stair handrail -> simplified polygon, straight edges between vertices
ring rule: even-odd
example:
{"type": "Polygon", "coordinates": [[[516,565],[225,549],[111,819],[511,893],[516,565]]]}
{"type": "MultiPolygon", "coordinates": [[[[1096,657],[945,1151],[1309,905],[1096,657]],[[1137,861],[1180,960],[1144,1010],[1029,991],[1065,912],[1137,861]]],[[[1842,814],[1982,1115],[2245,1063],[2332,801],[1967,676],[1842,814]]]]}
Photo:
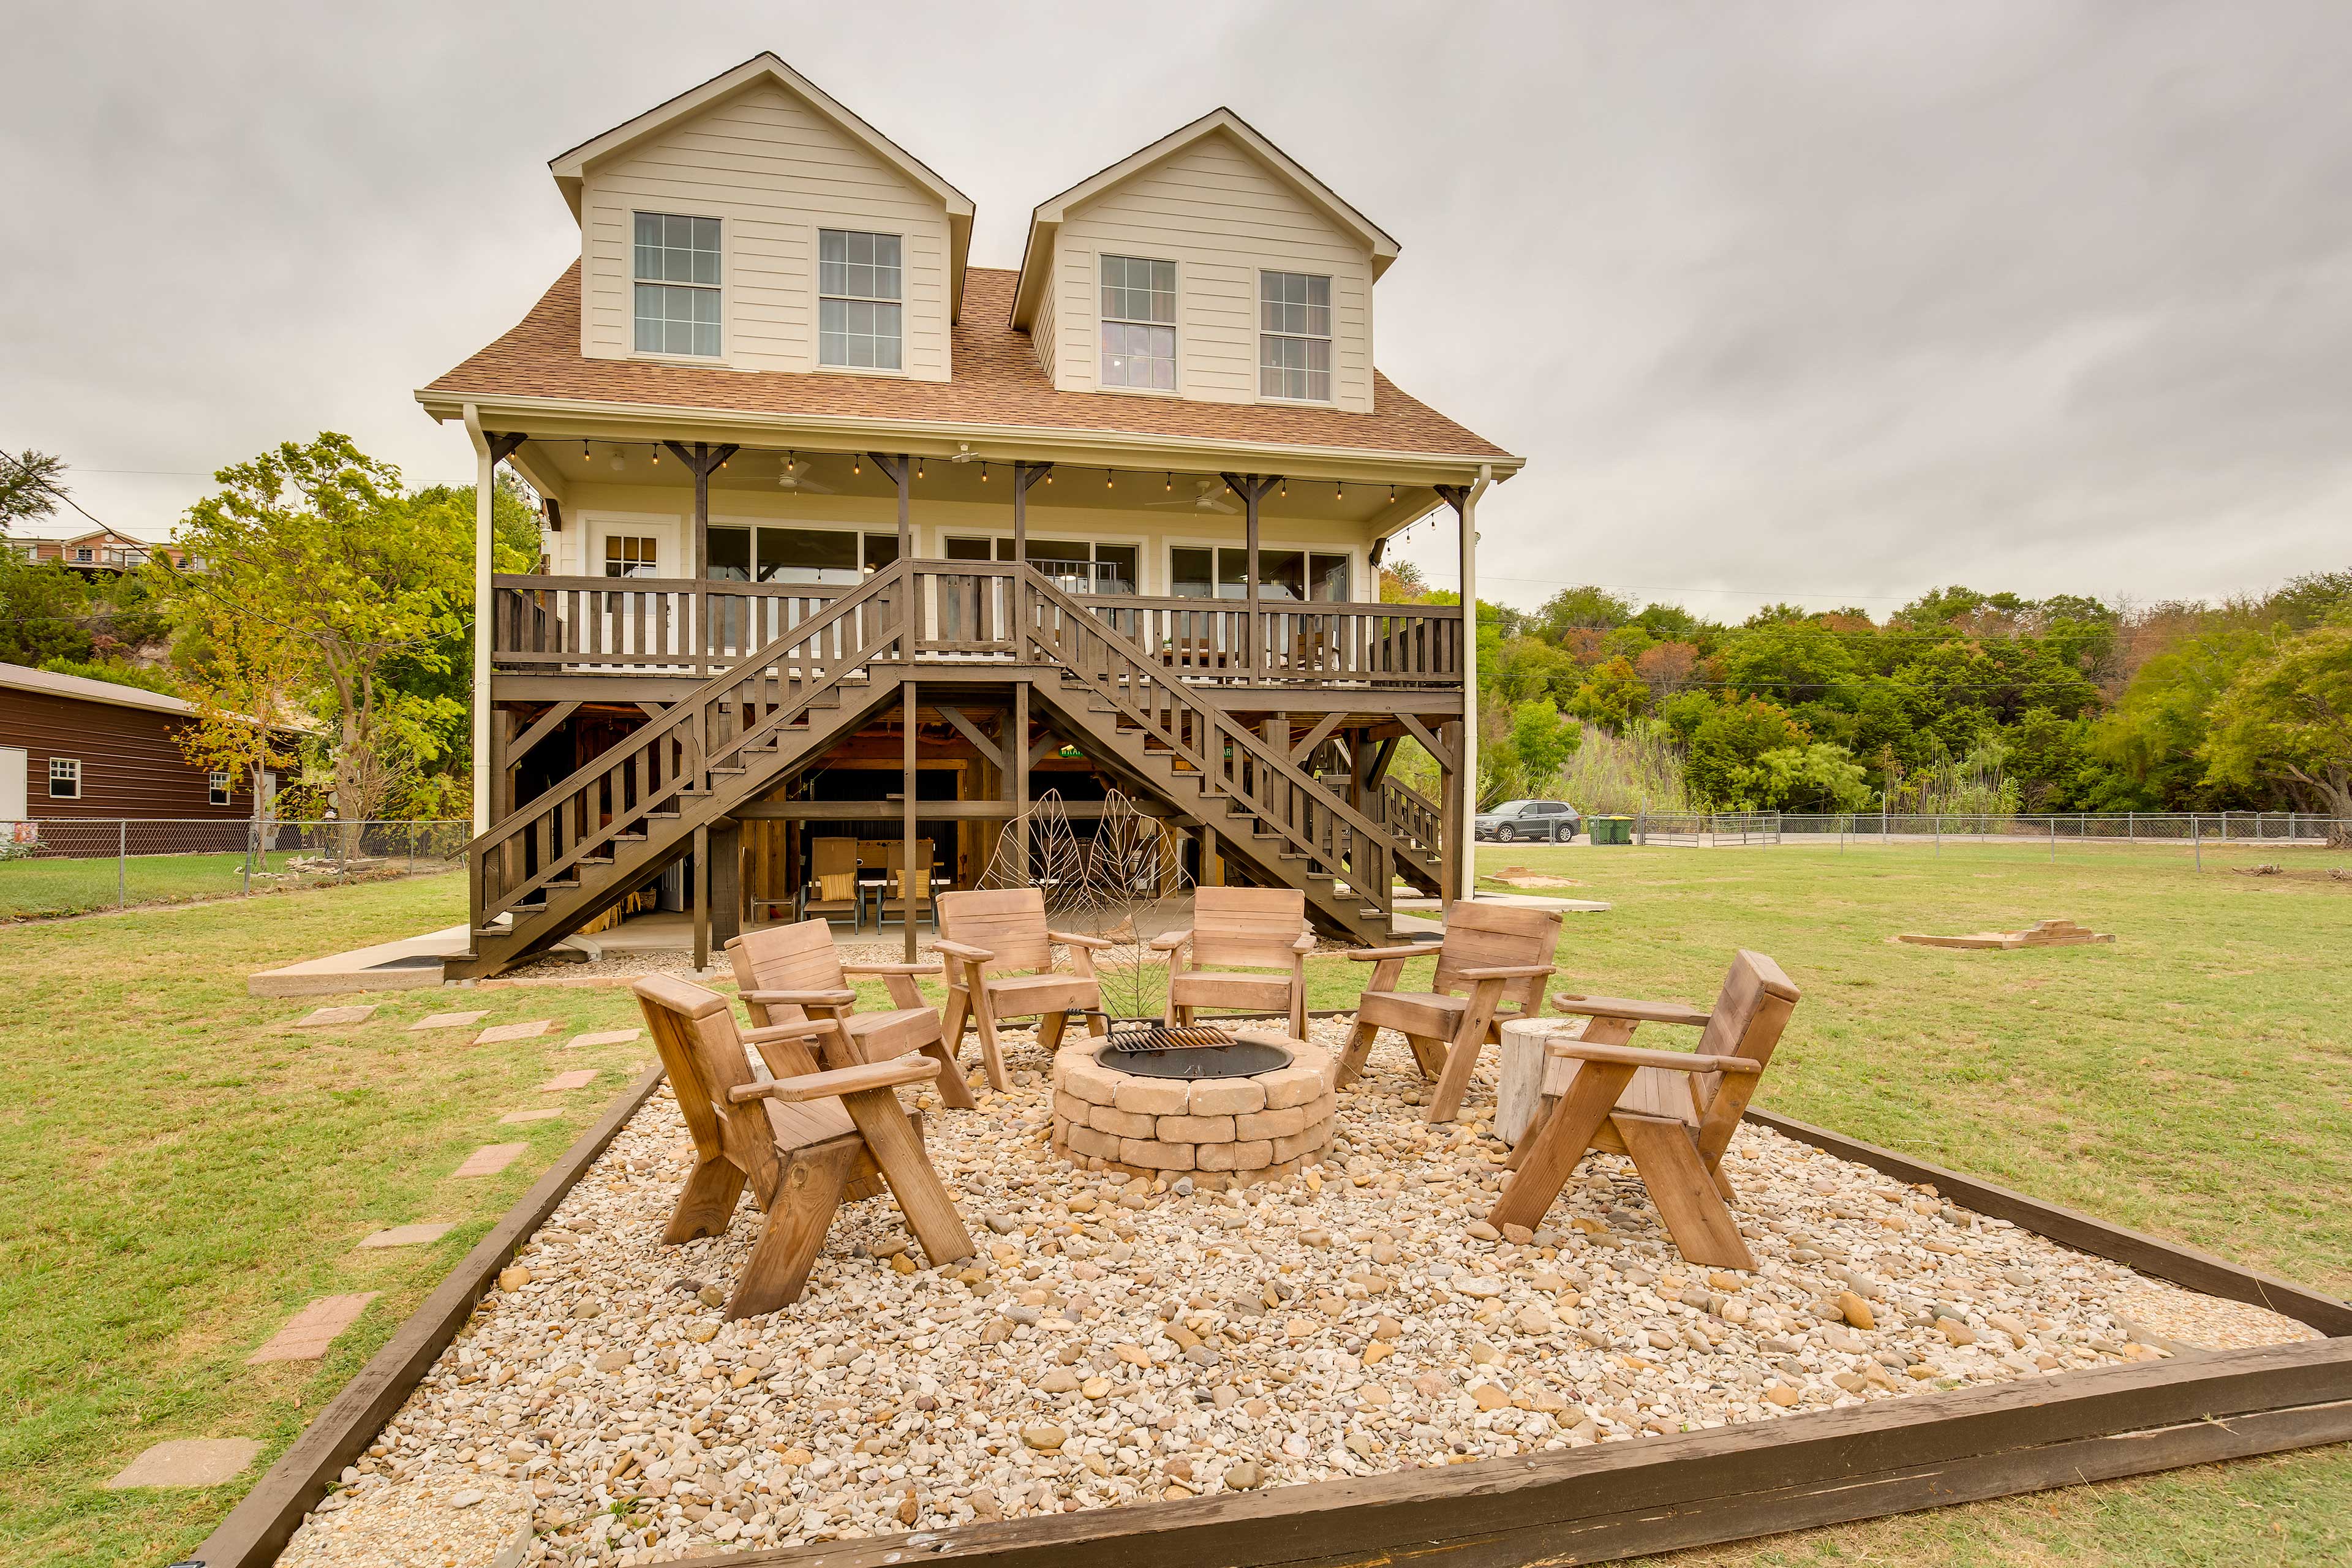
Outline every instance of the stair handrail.
{"type": "MultiPolygon", "coordinates": [[[[808,640],[872,596],[905,570],[896,562],[877,571],[850,594],[833,602],[826,609],[789,628],[689,691],[664,711],[659,721],[641,726],[618,744],[577,768],[572,774],[540,792],[530,804],[520,805],[467,843],[467,851],[499,839],[522,818],[533,815],[537,804],[610,771],[612,767],[649,744],[670,721],[689,712],[706,710],[711,699],[754,670],[775,661],[779,648],[787,649],[808,640]]],[[[895,640],[899,634],[895,628],[887,640],[895,640]]]]}
{"type": "MultiPolygon", "coordinates": [[[[1328,791],[1244,726],[1232,724],[1220,710],[1200,700],[1181,683],[1155,669],[1141,650],[1024,562],[1023,569],[1032,594],[1060,611],[1064,626],[1094,637],[1126,661],[1130,685],[1142,677],[1177,700],[1194,717],[1209,744],[1192,756],[1205,784],[1256,811],[1261,804],[1224,783],[1221,763],[1224,745],[1235,744],[1291,786],[1311,792],[1310,798],[1359,833],[1393,853],[1390,831],[1328,791]]],[[[1034,617],[1022,617],[1022,637],[1055,657],[1056,661],[1114,701],[1118,699],[1040,635],[1034,617]]],[[[1327,858],[1324,848],[1278,816],[1264,818],[1312,859],[1327,858]]],[[[1364,888],[1360,872],[1349,873],[1350,890],[1387,912],[1393,896],[1390,887],[1364,888]]],[[[1181,743],[1163,732],[1160,737],[1175,748],[1181,743]]],[[[1129,717],[1150,723],[1129,706],[1129,717]]],[[[1374,868],[1373,880],[1385,881],[1374,868]]]]}
{"type": "Polygon", "coordinates": [[[466,846],[474,924],[513,910],[520,899],[544,886],[667,801],[707,784],[712,769],[751,740],[795,719],[819,695],[903,639],[908,623],[904,616],[817,678],[806,681],[765,721],[709,754],[703,753],[701,731],[712,704],[778,659],[779,654],[806,644],[860,605],[882,595],[908,570],[902,563],[885,567],[823,613],[795,626],[709,679],[625,740],[515,811],[466,846]],[[617,795],[610,819],[572,843],[561,857],[551,856],[531,875],[501,890],[494,908],[484,879],[488,856],[557,812],[564,811],[579,792],[610,777],[656,743],[671,741],[690,725],[695,732],[688,744],[694,766],[674,770],[658,788],[648,787],[627,812],[620,811],[617,795]]]}
{"type": "MultiPolygon", "coordinates": [[[[1444,813],[1442,806],[1409,784],[1391,777],[1384,777],[1381,782],[1381,791],[1384,804],[1391,795],[1395,796],[1419,815],[1425,816],[1442,825],[1444,813]]],[[[1423,841],[1418,832],[1409,832],[1404,836],[1407,842],[1417,845],[1423,841]]],[[[1442,845],[1433,845],[1427,853],[1433,855],[1442,853],[1442,845]]]]}

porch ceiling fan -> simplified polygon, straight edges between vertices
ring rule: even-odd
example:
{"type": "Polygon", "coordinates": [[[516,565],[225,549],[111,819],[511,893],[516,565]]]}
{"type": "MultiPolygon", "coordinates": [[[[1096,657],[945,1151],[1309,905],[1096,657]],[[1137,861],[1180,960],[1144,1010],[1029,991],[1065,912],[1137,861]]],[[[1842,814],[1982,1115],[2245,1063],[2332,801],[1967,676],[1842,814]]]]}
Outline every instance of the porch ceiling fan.
{"type": "Polygon", "coordinates": [[[1196,479],[1197,494],[1190,500],[1174,500],[1146,503],[1148,508],[1181,508],[1231,514],[1238,512],[1240,509],[1217,492],[1225,488],[1223,479],[1204,477],[1196,479]]]}
{"type": "Polygon", "coordinates": [[[830,487],[805,477],[805,471],[809,466],[804,460],[798,459],[796,454],[788,454],[786,462],[781,468],[777,482],[780,489],[789,491],[804,491],[827,494],[838,493],[834,487],[830,487]]]}

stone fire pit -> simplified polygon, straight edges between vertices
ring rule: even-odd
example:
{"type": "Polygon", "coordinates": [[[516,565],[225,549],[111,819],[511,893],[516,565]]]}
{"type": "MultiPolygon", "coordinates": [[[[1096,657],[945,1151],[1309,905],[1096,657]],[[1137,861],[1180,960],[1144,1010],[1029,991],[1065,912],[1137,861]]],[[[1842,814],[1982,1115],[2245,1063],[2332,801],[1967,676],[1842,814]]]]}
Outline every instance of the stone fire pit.
{"type": "Polygon", "coordinates": [[[1066,1045],[1053,1058],[1052,1145],[1092,1171],[1112,1170],[1149,1177],[1186,1172],[1226,1179],[1234,1185],[1289,1177],[1319,1160],[1333,1136],[1335,1059],[1325,1049],[1271,1030],[1242,1031],[1234,1037],[1278,1045],[1292,1054],[1291,1064],[1249,1076],[1185,1081],[1122,1071],[1119,1057],[1089,1037],[1066,1045]]]}

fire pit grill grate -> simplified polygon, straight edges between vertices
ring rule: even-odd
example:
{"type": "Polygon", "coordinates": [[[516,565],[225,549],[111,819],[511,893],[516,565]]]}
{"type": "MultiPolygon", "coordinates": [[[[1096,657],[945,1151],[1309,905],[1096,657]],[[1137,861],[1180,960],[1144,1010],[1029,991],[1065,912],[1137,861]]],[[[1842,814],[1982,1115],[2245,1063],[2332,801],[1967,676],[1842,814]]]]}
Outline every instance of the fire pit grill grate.
{"type": "Polygon", "coordinates": [[[1221,1029],[1205,1026],[1155,1026],[1124,1028],[1113,1026],[1108,1033],[1108,1049],[1121,1055],[1139,1055],[1178,1050],[1223,1047],[1235,1043],[1233,1036],[1221,1029]]]}

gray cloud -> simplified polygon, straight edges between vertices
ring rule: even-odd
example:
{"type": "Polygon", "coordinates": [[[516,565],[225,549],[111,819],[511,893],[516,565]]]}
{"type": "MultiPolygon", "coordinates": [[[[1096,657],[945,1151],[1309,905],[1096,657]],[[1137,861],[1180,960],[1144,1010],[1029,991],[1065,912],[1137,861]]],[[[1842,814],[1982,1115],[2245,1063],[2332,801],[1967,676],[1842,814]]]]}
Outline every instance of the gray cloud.
{"type": "MultiPolygon", "coordinates": [[[[0,265],[0,444],[63,451],[98,515],[158,532],[219,466],[280,438],[340,427],[424,479],[470,477],[464,437],[425,420],[408,393],[512,322],[562,265],[577,235],[543,168],[551,154],[763,47],[773,47],[965,188],[980,205],[974,259],[1012,265],[1033,203],[1221,101],[1236,109],[1400,237],[1405,254],[1380,289],[1381,360],[1399,382],[1531,459],[1484,510],[1488,595],[1532,605],[1561,582],[1601,580],[1728,615],[1775,596],[1885,608],[1937,582],[2148,597],[2219,594],[2352,561],[2345,523],[2352,490],[2352,12],[2337,5],[1976,4],[1186,6],[1181,17],[1075,7],[697,5],[649,16],[640,5],[268,7],[53,6],[15,18],[0,151],[11,186],[0,265]]],[[[1433,524],[1406,547],[1436,569],[1451,556],[1433,524]]]]}

